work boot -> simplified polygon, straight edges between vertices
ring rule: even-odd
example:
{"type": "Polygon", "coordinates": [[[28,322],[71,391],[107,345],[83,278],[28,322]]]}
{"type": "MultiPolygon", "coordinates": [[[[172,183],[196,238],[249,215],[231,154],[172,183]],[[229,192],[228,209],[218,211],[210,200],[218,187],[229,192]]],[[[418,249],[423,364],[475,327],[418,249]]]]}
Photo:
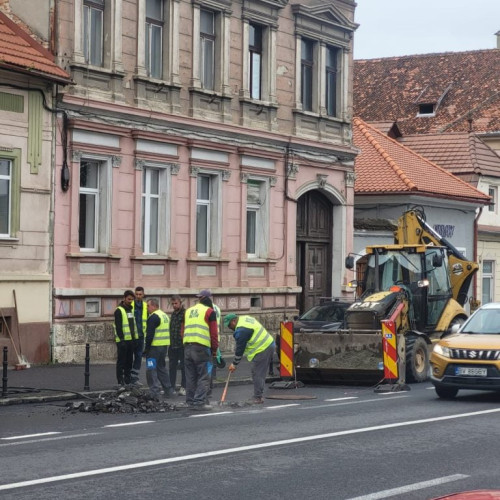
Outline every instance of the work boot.
{"type": "Polygon", "coordinates": [[[193,407],[193,403],[181,402],[180,403],[176,403],[175,406],[177,408],[189,408],[189,409],[193,407]]]}
{"type": "Polygon", "coordinates": [[[264,402],[263,398],[261,397],[254,397],[247,401],[247,403],[252,404],[263,404],[264,402]]]}

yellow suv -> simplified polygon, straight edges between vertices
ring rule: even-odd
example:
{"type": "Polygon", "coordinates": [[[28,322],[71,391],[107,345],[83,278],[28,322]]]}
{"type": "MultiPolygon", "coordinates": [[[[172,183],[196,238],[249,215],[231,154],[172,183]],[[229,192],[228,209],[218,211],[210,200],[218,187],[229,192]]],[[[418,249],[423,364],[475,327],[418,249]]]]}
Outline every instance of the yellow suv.
{"type": "Polygon", "coordinates": [[[485,390],[500,390],[500,303],[488,303],[481,307],[462,325],[458,329],[458,325],[452,329],[453,333],[436,343],[430,356],[431,370],[431,380],[439,397],[447,399],[454,398],[460,389],[485,390]]]}

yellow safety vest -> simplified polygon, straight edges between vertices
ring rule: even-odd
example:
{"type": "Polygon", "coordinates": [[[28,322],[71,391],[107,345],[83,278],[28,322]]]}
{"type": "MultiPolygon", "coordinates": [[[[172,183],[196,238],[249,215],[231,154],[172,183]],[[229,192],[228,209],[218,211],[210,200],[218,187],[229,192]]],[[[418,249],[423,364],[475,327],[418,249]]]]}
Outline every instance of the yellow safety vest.
{"type": "MultiPolygon", "coordinates": [[[[129,341],[133,339],[132,338],[129,322],[129,319],[127,315],[132,313],[127,313],[125,309],[121,306],[120,305],[117,309],[121,310],[122,320],[122,326],[123,336],[125,341],[129,341]]],[[[118,336],[116,332],[116,325],[114,324],[115,341],[120,343],[121,339],[118,336]]]]}
{"type": "Polygon", "coordinates": [[[248,329],[253,330],[253,333],[245,348],[244,355],[247,356],[248,361],[251,361],[258,353],[262,352],[270,346],[274,342],[273,338],[261,324],[254,318],[250,316],[240,316],[237,323],[236,328],[241,327],[248,329]]]}
{"type": "MultiPolygon", "coordinates": [[[[142,312],[142,331],[138,332],[138,336],[144,336],[146,331],[147,325],[148,312],[147,311],[147,305],[145,301],[143,301],[142,312]]],[[[134,322],[135,320],[135,300],[132,304],[132,311],[134,315],[134,322]]]]}
{"type": "Polygon", "coordinates": [[[205,346],[210,347],[211,343],[209,327],[205,320],[205,314],[209,308],[200,303],[188,308],[185,313],[184,332],[183,343],[196,343],[205,346]]]}
{"type": "Polygon", "coordinates": [[[166,346],[170,345],[170,334],[169,329],[170,319],[166,313],[159,309],[151,313],[157,315],[160,319],[160,325],[156,328],[153,340],[151,344],[153,346],[166,346]]]}

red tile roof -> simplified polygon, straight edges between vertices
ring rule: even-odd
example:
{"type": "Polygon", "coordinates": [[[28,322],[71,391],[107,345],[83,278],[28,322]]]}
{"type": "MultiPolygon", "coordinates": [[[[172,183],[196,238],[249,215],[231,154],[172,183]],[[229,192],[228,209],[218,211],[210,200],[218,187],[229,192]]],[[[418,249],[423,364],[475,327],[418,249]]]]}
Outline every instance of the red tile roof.
{"type": "Polygon", "coordinates": [[[359,118],[354,118],[353,123],[354,144],[362,151],[355,159],[355,195],[390,194],[416,194],[432,197],[445,198],[484,204],[488,204],[489,197],[472,186],[393,139],[383,133],[376,128],[369,125],[359,118]]]}
{"type": "Polygon", "coordinates": [[[431,161],[460,177],[476,174],[496,177],[500,176],[500,158],[495,152],[473,133],[453,133],[449,134],[430,134],[406,136],[397,140],[431,161]]]}
{"type": "Polygon", "coordinates": [[[23,30],[4,14],[0,11],[0,68],[15,71],[33,74],[42,78],[65,83],[70,82],[70,76],[62,69],[56,65],[51,54],[45,48],[32,38],[23,30]]]}
{"type": "Polygon", "coordinates": [[[436,132],[488,132],[500,131],[500,49],[463,52],[428,54],[354,61],[354,115],[368,122],[377,122],[390,121],[396,122],[403,135],[436,132]],[[417,116],[420,104],[432,104],[437,106],[434,116],[417,116]],[[471,116],[472,122],[468,121],[471,116]]]}

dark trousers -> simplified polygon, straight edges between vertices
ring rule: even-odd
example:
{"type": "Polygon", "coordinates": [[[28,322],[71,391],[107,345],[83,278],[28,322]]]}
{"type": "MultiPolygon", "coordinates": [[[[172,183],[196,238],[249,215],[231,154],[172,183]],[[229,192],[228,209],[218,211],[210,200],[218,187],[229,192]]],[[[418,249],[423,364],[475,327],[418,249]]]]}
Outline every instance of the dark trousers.
{"type": "Polygon", "coordinates": [[[181,375],[181,387],[186,388],[186,380],[184,360],[184,347],[169,347],[168,351],[169,363],[169,372],[171,385],[173,390],[175,390],[176,384],[177,368],[180,367],[181,375]]]}
{"type": "Polygon", "coordinates": [[[186,403],[194,405],[202,405],[206,404],[210,381],[212,365],[211,360],[212,358],[210,348],[197,344],[184,344],[185,354],[186,391],[186,403]]]}
{"type": "Polygon", "coordinates": [[[273,356],[275,348],[275,344],[273,342],[268,348],[254,356],[252,360],[252,366],[251,370],[254,387],[254,398],[262,398],[265,385],[266,373],[273,356]]]}
{"type": "Polygon", "coordinates": [[[131,381],[136,383],[139,379],[139,373],[141,368],[143,349],[144,351],[144,339],[145,338],[141,337],[133,341],[133,360],[131,374],[131,381]]]}
{"type": "Polygon", "coordinates": [[[170,381],[166,364],[167,346],[151,346],[148,351],[147,360],[146,378],[151,394],[155,397],[159,397],[162,387],[167,398],[170,394],[170,381]],[[154,360],[153,364],[150,360],[154,360]]]}
{"type": "Polygon", "coordinates": [[[117,348],[116,375],[118,384],[121,385],[126,384],[130,384],[131,380],[131,373],[133,358],[133,341],[127,339],[127,341],[116,342],[117,348]]]}

